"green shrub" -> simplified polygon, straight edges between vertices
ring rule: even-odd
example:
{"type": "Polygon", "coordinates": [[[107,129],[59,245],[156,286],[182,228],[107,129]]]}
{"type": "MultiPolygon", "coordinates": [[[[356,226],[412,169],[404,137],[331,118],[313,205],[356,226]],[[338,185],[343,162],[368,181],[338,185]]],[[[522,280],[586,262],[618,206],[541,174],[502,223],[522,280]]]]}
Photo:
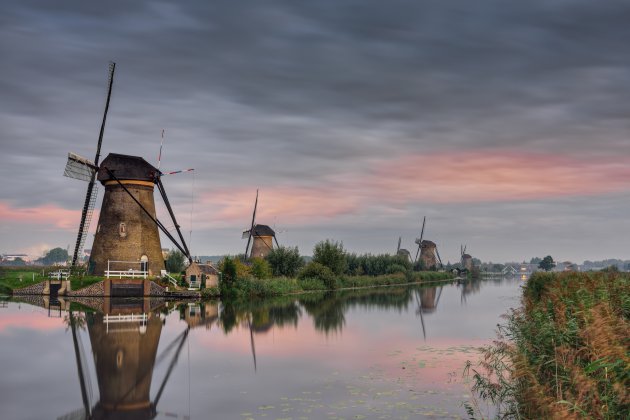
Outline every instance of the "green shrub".
{"type": "Polygon", "coordinates": [[[391,264],[387,269],[387,274],[401,273],[405,273],[407,270],[408,269],[404,266],[400,264],[391,264]]]}
{"type": "Polygon", "coordinates": [[[313,253],[313,261],[329,268],[334,274],[339,275],[344,273],[347,264],[345,251],[343,247],[343,243],[329,240],[327,239],[316,244],[313,253]]]}
{"type": "Polygon", "coordinates": [[[399,272],[405,272],[411,269],[412,264],[406,256],[385,254],[375,255],[368,254],[358,255],[353,253],[346,255],[347,264],[345,273],[349,275],[362,275],[377,276],[399,272]]]}
{"type": "Polygon", "coordinates": [[[168,272],[173,273],[178,273],[184,270],[185,266],[185,256],[181,251],[177,250],[170,250],[165,261],[165,267],[168,272]]]}
{"type": "Polygon", "coordinates": [[[274,276],[295,277],[300,269],[304,266],[304,260],[300,255],[297,247],[292,248],[281,246],[270,251],[266,258],[270,265],[274,276]]]}
{"type": "Polygon", "coordinates": [[[212,287],[204,288],[201,292],[201,297],[205,299],[211,298],[215,298],[220,296],[220,292],[219,288],[215,286],[210,286],[212,287]]]}
{"type": "Polygon", "coordinates": [[[320,280],[324,285],[328,289],[337,289],[337,280],[335,275],[330,268],[320,263],[313,261],[305,266],[298,274],[298,280],[313,279],[320,280]]]}
{"type": "Polygon", "coordinates": [[[326,290],[327,288],[323,282],[319,279],[311,278],[304,278],[306,279],[301,279],[299,282],[300,287],[305,291],[320,290],[326,290]]]}
{"type": "Polygon", "coordinates": [[[270,265],[265,259],[259,258],[252,258],[251,273],[255,278],[260,279],[267,279],[272,277],[272,271],[270,265]]]}

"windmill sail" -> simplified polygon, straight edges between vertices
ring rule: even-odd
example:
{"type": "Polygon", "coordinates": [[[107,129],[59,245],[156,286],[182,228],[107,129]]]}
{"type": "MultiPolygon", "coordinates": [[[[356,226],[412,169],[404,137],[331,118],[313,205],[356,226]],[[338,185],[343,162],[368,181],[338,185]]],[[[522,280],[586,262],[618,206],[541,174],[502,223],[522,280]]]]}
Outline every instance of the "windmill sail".
{"type": "Polygon", "coordinates": [[[95,175],[97,168],[92,161],[88,159],[73,153],[68,153],[68,159],[64,171],[63,175],[67,177],[84,181],[90,182],[95,175]]]}
{"type": "Polygon", "coordinates": [[[415,259],[414,261],[417,261],[420,254],[421,247],[423,238],[424,228],[425,228],[426,216],[423,217],[423,221],[420,238],[416,240],[416,242],[418,245],[418,247],[415,259]]]}
{"type": "MultiPolygon", "coordinates": [[[[258,190],[257,190],[255,203],[250,230],[248,232],[248,240],[245,253],[245,258],[247,258],[247,254],[249,250],[251,239],[255,225],[255,219],[257,207],[258,197],[258,190]]],[[[244,233],[243,238],[245,235],[244,233]]]]}
{"type": "Polygon", "coordinates": [[[85,168],[92,168],[83,208],[72,261],[72,267],[76,266],[79,254],[82,252],[85,241],[91,220],[97,194],[97,188],[95,183],[96,177],[96,168],[98,168],[101,148],[106,120],[110,102],[115,68],[115,63],[111,62],[109,68],[108,87],[108,91],[103,119],[101,125],[95,158],[92,166],[88,165],[88,160],[84,158],[78,159],[75,158],[71,159],[71,155],[79,157],[73,154],[69,155],[68,162],[65,169],[68,170],[68,166],[78,169],[84,167],[78,172],[84,176],[76,179],[84,179],[87,172],[85,168]]]}

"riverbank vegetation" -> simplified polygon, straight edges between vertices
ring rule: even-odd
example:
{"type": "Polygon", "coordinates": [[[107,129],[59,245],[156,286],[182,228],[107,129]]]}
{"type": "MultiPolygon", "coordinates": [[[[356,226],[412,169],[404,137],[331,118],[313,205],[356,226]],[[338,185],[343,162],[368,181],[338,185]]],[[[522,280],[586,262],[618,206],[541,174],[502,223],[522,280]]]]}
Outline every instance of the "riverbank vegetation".
{"type": "MultiPolygon", "coordinates": [[[[41,266],[4,266],[0,268],[0,294],[5,294],[9,295],[13,293],[13,290],[30,286],[49,279],[48,273],[59,270],[59,267],[41,266]]],[[[80,273],[70,276],[71,290],[78,290],[103,280],[103,277],[97,276],[90,276],[80,273]]],[[[62,270],[66,268],[61,267],[62,270]]]]}
{"type": "Polygon", "coordinates": [[[46,279],[46,278],[42,276],[42,269],[38,267],[28,266],[15,267],[7,266],[2,266],[0,269],[0,294],[6,294],[8,295],[12,294],[12,290],[17,288],[26,287],[40,282],[46,279]]]}
{"type": "MultiPolygon", "coordinates": [[[[536,273],[528,281],[523,291],[521,307],[508,314],[507,323],[500,327],[498,341],[484,349],[482,362],[475,366],[468,365],[467,370],[477,396],[497,406],[499,418],[512,418],[613,419],[630,418],[630,275],[614,272],[594,273],[536,273]]],[[[484,417],[477,398],[465,404],[471,418],[484,417]]]]}
{"type": "MultiPolygon", "coordinates": [[[[375,255],[367,254],[359,255],[346,252],[341,242],[326,240],[315,245],[312,260],[306,264],[296,248],[279,247],[273,250],[265,259],[257,258],[247,260],[243,257],[224,257],[217,266],[223,275],[219,285],[219,293],[222,297],[239,298],[266,297],[307,292],[395,285],[431,281],[445,281],[453,278],[453,274],[444,272],[415,271],[407,257],[396,255],[375,255]]],[[[215,296],[215,291],[205,292],[208,297],[215,296]]]]}

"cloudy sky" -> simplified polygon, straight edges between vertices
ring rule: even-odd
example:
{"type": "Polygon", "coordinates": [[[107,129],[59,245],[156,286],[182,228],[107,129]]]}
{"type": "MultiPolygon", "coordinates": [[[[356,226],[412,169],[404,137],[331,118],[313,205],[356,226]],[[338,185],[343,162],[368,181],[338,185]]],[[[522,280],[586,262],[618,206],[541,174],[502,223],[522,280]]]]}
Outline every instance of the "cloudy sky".
{"type": "Polygon", "coordinates": [[[207,255],[243,252],[246,244],[239,234],[249,225],[256,189],[260,189],[258,221],[276,228],[280,244],[297,245],[307,256],[316,242],[326,238],[341,240],[350,251],[379,253],[395,251],[399,235],[410,250],[427,215],[425,238],[437,241],[443,260],[458,260],[460,244],[466,243],[471,254],[485,261],[521,260],[549,254],[561,260],[629,258],[630,238],[630,90],[630,4],[626,2],[578,0],[509,2],[501,1],[200,1],[111,1],[105,2],[26,0],[0,4],[0,178],[0,253],[19,252],[37,253],[54,246],[73,247],[87,184],[61,176],[69,150],[93,159],[106,95],[108,61],[118,63],[102,152],[139,155],[156,165],[162,128],[166,130],[162,170],[195,169],[163,180],[194,254],[207,255]]]}

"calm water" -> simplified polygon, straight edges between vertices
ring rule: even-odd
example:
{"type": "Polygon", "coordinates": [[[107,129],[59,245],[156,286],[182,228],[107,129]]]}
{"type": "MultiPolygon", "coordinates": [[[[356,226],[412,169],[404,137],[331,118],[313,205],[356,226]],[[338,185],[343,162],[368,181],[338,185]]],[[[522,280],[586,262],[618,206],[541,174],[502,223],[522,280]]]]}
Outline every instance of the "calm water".
{"type": "Polygon", "coordinates": [[[477,347],[491,341],[501,314],[518,305],[520,281],[507,279],[432,287],[379,288],[352,292],[266,300],[247,305],[229,305],[218,302],[176,304],[155,300],[133,301],[95,300],[72,304],[72,313],[55,306],[47,310],[42,299],[32,304],[14,301],[0,303],[0,348],[2,364],[0,378],[0,418],[5,419],[86,419],[79,370],[81,365],[86,403],[94,418],[284,419],[375,419],[462,418],[465,414],[461,404],[470,394],[461,374],[466,359],[477,360],[477,347]],[[99,311],[85,311],[89,306],[99,311]]]}

